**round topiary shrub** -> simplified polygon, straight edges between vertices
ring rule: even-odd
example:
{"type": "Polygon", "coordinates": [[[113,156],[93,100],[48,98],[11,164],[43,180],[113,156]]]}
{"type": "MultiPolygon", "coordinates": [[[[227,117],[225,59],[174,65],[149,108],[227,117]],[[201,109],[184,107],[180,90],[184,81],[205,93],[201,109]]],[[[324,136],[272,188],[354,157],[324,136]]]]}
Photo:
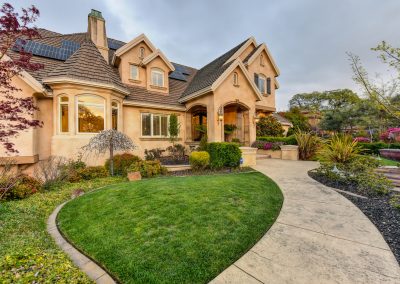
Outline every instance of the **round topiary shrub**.
{"type": "Polygon", "coordinates": [[[220,169],[225,167],[228,168],[235,168],[240,165],[241,153],[238,143],[220,142],[213,142],[208,144],[207,151],[210,156],[210,167],[213,169],[220,169]]]}
{"type": "MultiPolygon", "coordinates": [[[[114,167],[114,174],[117,175],[126,176],[127,174],[127,169],[134,163],[141,161],[142,160],[138,156],[127,153],[123,153],[123,154],[114,155],[113,159],[114,167]]],[[[105,169],[109,169],[109,165],[110,161],[108,158],[105,164],[105,169]]]]}
{"type": "Polygon", "coordinates": [[[189,162],[193,170],[204,170],[209,164],[210,160],[210,156],[208,152],[204,151],[195,151],[191,153],[189,157],[189,162]]]}

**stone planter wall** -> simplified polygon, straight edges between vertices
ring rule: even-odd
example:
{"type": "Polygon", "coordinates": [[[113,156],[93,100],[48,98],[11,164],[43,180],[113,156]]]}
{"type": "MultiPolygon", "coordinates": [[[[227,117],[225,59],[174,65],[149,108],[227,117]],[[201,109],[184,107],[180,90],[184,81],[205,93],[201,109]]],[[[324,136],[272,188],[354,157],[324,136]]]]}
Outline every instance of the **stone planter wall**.
{"type": "Polygon", "coordinates": [[[258,149],[257,152],[257,154],[264,155],[268,156],[268,158],[277,159],[281,159],[282,157],[282,151],[280,150],[268,150],[258,149]]]}
{"type": "Polygon", "coordinates": [[[380,149],[379,151],[381,156],[387,158],[398,161],[400,161],[400,149],[380,149]]]}
{"type": "Polygon", "coordinates": [[[299,160],[299,155],[298,146],[294,145],[282,145],[280,150],[273,151],[271,150],[265,150],[259,149],[257,150],[257,154],[266,156],[269,158],[275,159],[290,160],[299,160]]]}
{"type": "Polygon", "coordinates": [[[242,153],[242,156],[241,167],[250,166],[255,166],[256,164],[256,162],[257,148],[247,147],[239,147],[242,153]]]}

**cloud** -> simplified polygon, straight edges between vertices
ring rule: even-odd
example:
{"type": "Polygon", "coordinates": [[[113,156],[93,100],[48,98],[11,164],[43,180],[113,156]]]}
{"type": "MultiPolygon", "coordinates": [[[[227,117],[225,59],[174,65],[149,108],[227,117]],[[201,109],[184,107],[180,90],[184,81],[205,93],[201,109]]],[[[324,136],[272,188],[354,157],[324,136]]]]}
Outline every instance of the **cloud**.
{"type": "Polygon", "coordinates": [[[170,60],[199,68],[206,64],[253,34],[259,42],[266,42],[282,74],[278,79],[281,87],[277,93],[277,109],[286,109],[289,98],[297,93],[343,88],[358,89],[352,80],[352,75],[346,52],[352,52],[360,56],[364,65],[372,74],[386,71],[370,49],[384,39],[396,46],[400,46],[399,35],[400,18],[397,14],[400,7],[399,0],[387,0],[378,2],[374,0],[344,0],[332,1],[310,0],[288,0],[284,1],[270,0],[235,1],[231,0],[167,0],[136,1],[120,0],[84,1],[72,0],[67,2],[16,0],[16,6],[25,6],[36,3],[42,13],[39,25],[62,32],[77,32],[86,30],[87,16],[91,7],[102,11],[107,23],[108,36],[127,41],[141,33],[145,33],[155,45],[163,51],[170,60]]]}

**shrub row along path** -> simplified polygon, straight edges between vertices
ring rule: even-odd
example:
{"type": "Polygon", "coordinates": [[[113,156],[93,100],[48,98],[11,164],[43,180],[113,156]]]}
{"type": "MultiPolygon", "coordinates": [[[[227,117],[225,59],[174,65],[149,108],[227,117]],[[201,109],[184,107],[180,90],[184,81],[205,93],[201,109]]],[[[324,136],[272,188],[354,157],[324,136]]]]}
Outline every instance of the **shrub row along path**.
{"type": "Polygon", "coordinates": [[[256,169],[270,177],[280,186],[285,198],[281,212],[276,222],[254,247],[212,281],[213,284],[220,283],[393,283],[400,283],[400,268],[393,254],[377,229],[363,213],[349,201],[331,188],[325,186],[310,178],[306,172],[318,166],[315,162],[269,160],[257,160],[256,169]]]}

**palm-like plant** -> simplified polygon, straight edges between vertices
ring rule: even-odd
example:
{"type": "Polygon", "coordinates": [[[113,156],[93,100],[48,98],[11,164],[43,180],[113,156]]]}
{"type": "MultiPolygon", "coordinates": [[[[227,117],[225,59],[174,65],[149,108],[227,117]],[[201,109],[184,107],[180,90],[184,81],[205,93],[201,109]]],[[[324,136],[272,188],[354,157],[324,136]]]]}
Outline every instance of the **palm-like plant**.
{"type": "Polygon", "coordinates": [[[357,156],[363,151],[362,147],[358,143],[358,142],[353,140],[353,138],[349,135],[336,134],[329,139],[324,143],[324,147],[319,151],[319,158],[323,161],[327,162],[340,163],[344,164],[350,161],[357,156]]]}
{"type": "Polygon", "coordinates": [[[309,132],[305,132],[298,129],[295,134],[295,136],[299,149],[299,158],[302,160],[308,160],[313,157],[319,148],[321,144],[321,139],[317,136],[316,135],[309,132]]]}

